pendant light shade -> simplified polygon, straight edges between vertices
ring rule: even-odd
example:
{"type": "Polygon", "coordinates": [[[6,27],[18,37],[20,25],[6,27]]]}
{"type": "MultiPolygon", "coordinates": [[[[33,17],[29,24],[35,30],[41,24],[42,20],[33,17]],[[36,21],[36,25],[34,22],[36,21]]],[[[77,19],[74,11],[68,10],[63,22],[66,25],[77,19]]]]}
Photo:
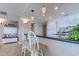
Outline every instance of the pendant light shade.
{"type": "Polygon", "coordinates": [[[45,5],[44,3],[41,11],[42,11],[42,16],[45,16],[45,14],[47,10],[47,7],[46,9],[45,5]]]}
{"type": "Polygon", "coordinates": [[[34,20],[34,16],[32,14],[31,19],[32,20],[34,20]]]}
{"type": "Polygon", "coordinates": [[[42,7],[42,13],[45,14],[46,12],[46,7],[42,7]]]}
{"type": "Polygon", "coordinates": [[[28,23],[29,19],[25,17],[22,18],[23,23],[28,23]]]}
{"type": "Polygon", "coordinates": [[[4,21],[4,18],[0,18],[0,23],[1,25],[4,21]]]}

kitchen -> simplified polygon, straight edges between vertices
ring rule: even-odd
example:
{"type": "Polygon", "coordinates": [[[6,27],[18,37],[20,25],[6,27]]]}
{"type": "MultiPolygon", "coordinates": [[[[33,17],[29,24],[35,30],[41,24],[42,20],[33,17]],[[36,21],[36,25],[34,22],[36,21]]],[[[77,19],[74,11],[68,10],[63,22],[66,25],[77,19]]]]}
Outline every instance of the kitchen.
{"type": "MultiPolygon", "coordinates": [[[[78,26],[79,22],[79,4],[77,3],[48,3],[19,3],[20,4],[15,3],[11,4],[6,3],[0,4],[1,9],[0,14],[0,18],[1,16],[0,21],[1,19],[0,24],[0,38],[1,38],[0,40],[1,44],[6,45],[10,45],[10,44],[12,45],[11,48],[15,47],[17,42],[17,44],[20,44],[18,45],[24,44],[25,40],[27,39],[27,35],[29,31],[33,31],[35,34],[37,38],[40,43],[45,46],[44,56],[72,56],[79,55],[79,35],[78,37],[79,33],[79,24],[78,26]],[[14,46],[12,44],[16,44],[14,46]],[[4,18],[4,22],[3,20],[4,18]],[[5,38],[7,39],[4,39],[5,38]]],[[[20,49],[20,53],[16,54],[16,53],[10,55],[21,55],[21,50],[22,52],[21,48],[23,47],[19,48],[15,48],[13,51],[15,51],[15,49],[18,49],[18,53],[20,49]]],[[[10,52],[14,53],[12,51],[10,52]]],[[[8,51],[8,48],[7,49],[8,51]]]]}

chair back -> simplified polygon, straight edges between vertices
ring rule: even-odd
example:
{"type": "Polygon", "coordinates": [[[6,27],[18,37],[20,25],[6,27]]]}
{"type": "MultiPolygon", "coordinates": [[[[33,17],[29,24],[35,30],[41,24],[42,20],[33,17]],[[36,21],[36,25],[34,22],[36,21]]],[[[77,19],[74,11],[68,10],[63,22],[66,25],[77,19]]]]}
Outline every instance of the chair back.
{"type": "Polygon", "coordinates": [[[37,38],[35,33],[33,31],[29,31],[27,35],[28,45],[28,47],[31,53],[31,56],[38,56],[39,46],[39,42],[37,38]]]}

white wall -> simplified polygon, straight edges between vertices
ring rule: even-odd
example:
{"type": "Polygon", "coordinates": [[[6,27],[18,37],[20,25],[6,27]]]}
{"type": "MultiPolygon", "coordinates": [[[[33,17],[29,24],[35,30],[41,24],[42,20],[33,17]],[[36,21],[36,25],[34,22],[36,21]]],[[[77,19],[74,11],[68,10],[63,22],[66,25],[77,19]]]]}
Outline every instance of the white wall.
{"type": "Polygon", "coordinates": [[[65,42],[54,40],[49,39],[41,38],[38,37],[39,41],[44,44],[48,46],[48,48],[46,52],[45,51],[45,55],[50,56],[77,56],[78,55],[79,57],[79,44],[77,44],[65,42]]]}

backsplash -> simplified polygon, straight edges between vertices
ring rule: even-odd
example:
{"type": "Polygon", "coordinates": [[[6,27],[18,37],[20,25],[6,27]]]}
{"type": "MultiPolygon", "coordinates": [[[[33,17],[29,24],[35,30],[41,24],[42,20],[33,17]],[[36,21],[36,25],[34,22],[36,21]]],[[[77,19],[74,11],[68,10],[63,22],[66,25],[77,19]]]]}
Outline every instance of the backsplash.
{"type": "Polygon", "coordinates": [[[49,37],[58,36],[53,34],[58,34],[58,32],[62,31],[62,32],[66,31],[65,32],[68,30],[66,29],[74,26],[78,24],[79,22],[79,18],[77,13],[77,16],[71,16],[73,17],[69,16],[61,17],[61,18],[51,21],[48,22],[47,27],[47,36],[49,37]]]}

